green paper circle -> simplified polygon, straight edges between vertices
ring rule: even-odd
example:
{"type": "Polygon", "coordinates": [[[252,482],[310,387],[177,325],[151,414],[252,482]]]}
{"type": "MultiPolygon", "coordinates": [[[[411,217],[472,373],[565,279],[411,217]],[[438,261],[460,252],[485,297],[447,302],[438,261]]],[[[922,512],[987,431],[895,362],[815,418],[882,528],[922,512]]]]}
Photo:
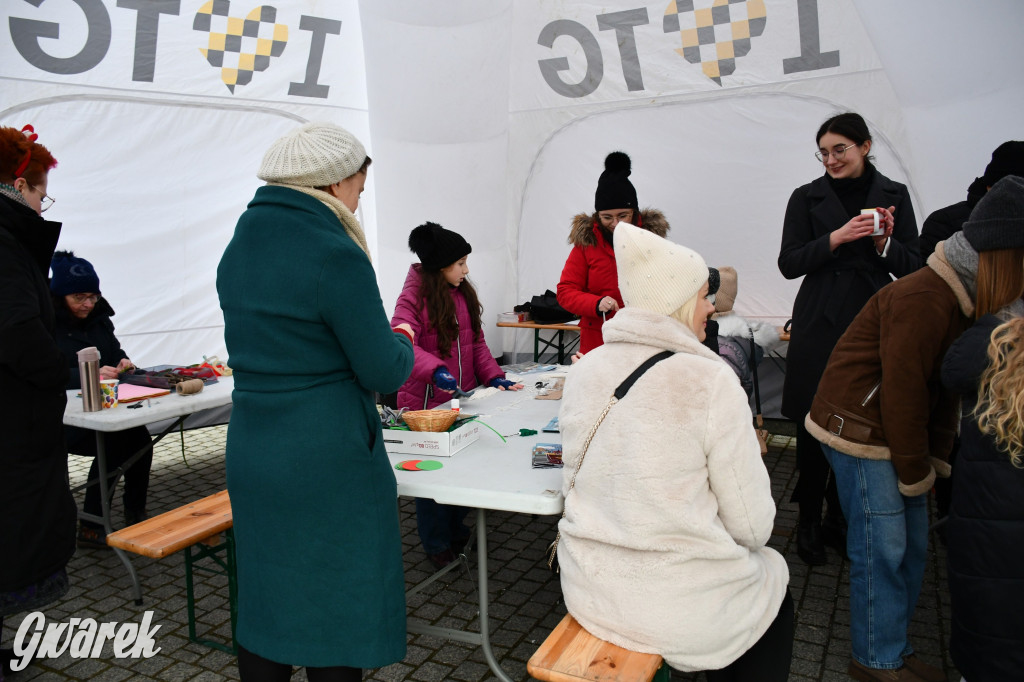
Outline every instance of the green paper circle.
{"type": "Polygon", "coordinates": [[[422,460],[416,465],[418,469],[426,471],[435,470],[439,469],[443,467],[442,463],[437,461],[431,460],[422,460]]]}

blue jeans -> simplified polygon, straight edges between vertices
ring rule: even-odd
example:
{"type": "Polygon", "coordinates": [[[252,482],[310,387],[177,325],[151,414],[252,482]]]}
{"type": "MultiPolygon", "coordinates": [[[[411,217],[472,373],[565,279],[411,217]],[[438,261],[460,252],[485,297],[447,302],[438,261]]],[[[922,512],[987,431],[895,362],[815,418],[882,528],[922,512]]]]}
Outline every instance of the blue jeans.
{"type": "Polygon", "coordinates": [[[848,522],[847,549],[850,561],[850,625],[853,657],[864,666],[880,669],[894,669],[903,666],[902,658],[914,652],[907,639],[907,631],[921,588],[926,559],[928,524],[926,496],[906,497],[899,492],[896,472],[890,461],[862,459],[844,454],[822,444],[822,449],[834,472],[841,506],[848,522]]]}
{"type": "Polygon", "coordinates": [[[454,542],[464,545],[470,535],[470,531],[463,523],[470,509],[464,507],[452,505],[439,504],[432,499],[426,498],[416,498],[416,508],[418,532],[425,551],[429,555],[439,554],[447,549],[451,549],[454,542]]]}

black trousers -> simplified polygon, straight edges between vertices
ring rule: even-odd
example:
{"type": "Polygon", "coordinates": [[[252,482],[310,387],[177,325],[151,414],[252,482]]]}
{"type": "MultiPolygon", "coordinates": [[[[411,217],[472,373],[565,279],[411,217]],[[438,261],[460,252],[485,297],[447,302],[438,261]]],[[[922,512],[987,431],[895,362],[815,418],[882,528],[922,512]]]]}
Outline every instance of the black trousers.
{"type": "Polygon", "coordinates": [[[708,682],[784,682],[788,679],[792,654],[794,631],[794,608],[789,589],[780,606],[777,616],[762,637],[738,659],[724,669],[704,672],[708,682]]]}
{"type": "MultiPolygon", "coordinates": [[[[277,663],[253,653],[238,645],[238,662],[239,674],[241,682],[288,682],[292,675],[292,666],[288,664],[277,663]]],[[[339,666],[331,667],[306,667],[307,678],[311,682],[359,682],[362,678],[362,670],[358,668],[339,666]]]]}
{"type": "Polygon", "coordinates": [[[807,431],[802,421],[797,421],[796,451],[798,478],[790,501],[799,504],[801,519],[810,518],[820,522],[822,512],[823,500],[828,499],[829,513],[842,515],[835,483],[828,463],[820,447],[820,442],[807,431]]]}
{"type": "MultiPolygon", "coordinates": [[[[143,448],[147,448],[146,453],[124,472],[123,502],[125,511],[140,512],[146,509],[148,486],[153,454],[152,440],[146,428],[140,426],[131,429],[104,434],[107,470],[110,475],[125,463],[130,457],[143,448]]],[[[66,438],[69,452],[79,456],[96,457],[96,435],[94,431],[72,427],[66,429],[66,438]]],[[[88,474],[88,481],[97,483],[86,488],[83,509],[86,513],[101,515],[101,509],[98,465],[95,458],[88,474]]],[[[108,478],[108,484],[112,484],[116,478],[112,474],[108,478]]]]}

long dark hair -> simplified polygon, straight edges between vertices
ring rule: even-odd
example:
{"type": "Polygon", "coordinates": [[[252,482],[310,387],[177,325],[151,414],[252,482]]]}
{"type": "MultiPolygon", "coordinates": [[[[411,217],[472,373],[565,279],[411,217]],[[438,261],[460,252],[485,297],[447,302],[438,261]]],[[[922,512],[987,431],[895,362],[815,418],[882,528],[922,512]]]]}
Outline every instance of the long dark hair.
{"type": "Polygon", "coordinates": [[[821,138],[827,133],[831,132],[848,138],[859,146],[872,139],[866,123],[859,114],[852,112],[846,112],[831,117],[822,123],[816,135],[816,143],[820,143],[821,138]]]}
{"type": "MultiPolygon", "coordinates": [[[[433,271],[422,268],[421,273],[420,297],[425,301],[429,323],[436,331],[438,336],[438,352],[443,359],[451,356],[451,348],[458,335],[455,304],[451,292],[452,287],[448,282],[442,271],[433,271]]],[[[474,339],[481,332],[482,308],[477,293],[467,277],[459,287],[466,301],[470,316],[474,339]]]]}

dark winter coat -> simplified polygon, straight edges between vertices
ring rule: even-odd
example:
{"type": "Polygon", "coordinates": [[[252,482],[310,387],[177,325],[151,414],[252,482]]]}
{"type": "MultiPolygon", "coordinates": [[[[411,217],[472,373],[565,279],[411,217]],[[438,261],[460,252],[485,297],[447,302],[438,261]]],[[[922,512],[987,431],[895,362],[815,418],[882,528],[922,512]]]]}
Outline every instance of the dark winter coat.
{"type": "Polygon", "coordinates": [[[385,450],[374,394],[395,392],[413,369],[413,346],[407,337],[390,329],[369,258],[346,232],[337,215],[318,199],[287,187],[261,186],[239,220],[217,270],[217,288],[225,322],[225,339],[234,373],[233,408],[226,445],[226,475],[234,519],[238,596],[237,642],[259,656],[295,665],[377,668],[401,660],[406,654],[405,586],[395,478],[385,450]]]}
{"type": "MultiPolygon", "coordinates": [[[[68,389],[81,389],[81,383],[77,359],[77,352],[88,347],[96,347],[100,354],[99,365],[116,367],[122,359],[128,357],[121,347],[114,333],[114,326],[110,318],[115,313],[105,298],[100,298],[87,318],[83,320],[76,319],[68,309],[63,297],[54,296],[52,300],[55,312],[55,338],[69,372],[68,389]]],[[[94,432],[76,427],[65,427],[66,439],[70,453],[79,454],[79,446],[84,438],[94,438],[94,432]]]]}
{"type": "Polygon", "coordinates": [[[54,297],[53,302],[55,313],[55,338],[70,372],[67,389],[81,389],[81,382],[78,369],[77,352],[88,347],[96,347],[100,354],[99,366],[116,367],[121,360],[128,357],[115,336],[113,324],[111,318],[115,313],[105,298],[100,298],[87,318],[83,320],[75,318],[68,309],[62,297],[54,297]]]}
{"type": "MultiPolygon", "coordinates": [[[[569,312],[580,316],[580,352],[585,353],[603,344],[601,329],[604,321],[596,307],[605,296],[612,296],[621,308],[623,301],[618,287],[617,270],[612,244],[605,239],[596,215],[580,214],[573,218],[569,241],[573,246],[564,266],[557,289],[557,302],[569,312]]],[[[662,212],[652,209],[646,209],[640,212],[640,226],[661,237],[665,237],[670,227],[662,212]]],[[[609,319],[614,316],[614,312],[608,312],[605,317],[609,319]]]]}
{"type": "Polygon", "coordinates": [[[939,209],[931,213],[925,220],[922,227],[920,238],[920,248],[922,260],[926,260],[934,251],[936,244],[947,239],[955,233],[961,230],[963,224],[968,218],[974,207],[987,190],[982,180],[978,177],[968,190],[968,196],[966,200],[939,209]]]}
{"type": "Polygon", "coordinates": [[[0,591],[8,592],[34,585],[63,568],[75,551],[76,509],[67,481],[67,461],[62,422],[66,401],[67,370],[53,337],[54,315],[47,282],[49,264],[60,233],[60,224],[43,219],[28,207],[0,195],[0,433],[4,434],[0,442],[0,591]]]}
{"type": "Polygon", "coordinates": [[[451,292],[455,306],[458,335],[447,356],[442,357],[438,347],[438,334],[429,318],[425,302],[420,294],[421,276],[421,264],[412,264],[410,268],[391,321],[393,327],[403,323],[409,324],[414,333],[415,361],[412,374],[398,391],[397,406],[414,410],[430,409],[451,399],[453,395],[434,387],[433,376],[437,368],[445,367],[454,376],[461,390],[469,391],[494,379],[505,377],[486,344],[482,330],[474,333],[467,301],[460,288],[452,287],[451,292]]]}
{"type": "Polygon", "coordinates": [[[963,394],[963,418],[961,422],[961,441],[946,532],[948,541],[948,575],[952,608],[951,653],[958,670],[969,682],[1000,682],[1024,680],[1024,504],[1024,469],[1013,467],[1007,454],[998,450],[992,437],[982,435],[972,414],[982,373],[989,363],[987,354],[991,333],[1002,321],[989,314],[982,318],[950,347],[942,366],[942,380],[949,388],[963,394]]]}
{"type": "Polygon", "coordinates": [[[898,478],[899,492],[906,496],[924,495],[932,489],[936,475],[949,476],[948,456],[952,448],[958,416],[958,398],[941,384],[941,362],[948,348],[969,325],[975,306],[955,270],[945,261],[941,245],[928,261],[928,266],[883,288],[867,302],[833,350],[804,424],[811,436],[839,452],[858,458],[891,461],[898,478]]]}
{"type": "Polygon", "coordinates": [[[885,258],[878,255],[869,236],[830,250],[829,236],[853,217],[847,213],[827,177],[823,176],[793,192],[786,210],[778,267],[787,279],[804,278],[794,303],[781,413],[793,420],[802,420],[808,409],[831,352],[839,338],[870,297],[892,280],[892,276],[901,277],[919,268],[918,235],[914,212],[907,188],[872,169],[873,175],[864,207],[894,207],[895,224],[885,258]]]}

